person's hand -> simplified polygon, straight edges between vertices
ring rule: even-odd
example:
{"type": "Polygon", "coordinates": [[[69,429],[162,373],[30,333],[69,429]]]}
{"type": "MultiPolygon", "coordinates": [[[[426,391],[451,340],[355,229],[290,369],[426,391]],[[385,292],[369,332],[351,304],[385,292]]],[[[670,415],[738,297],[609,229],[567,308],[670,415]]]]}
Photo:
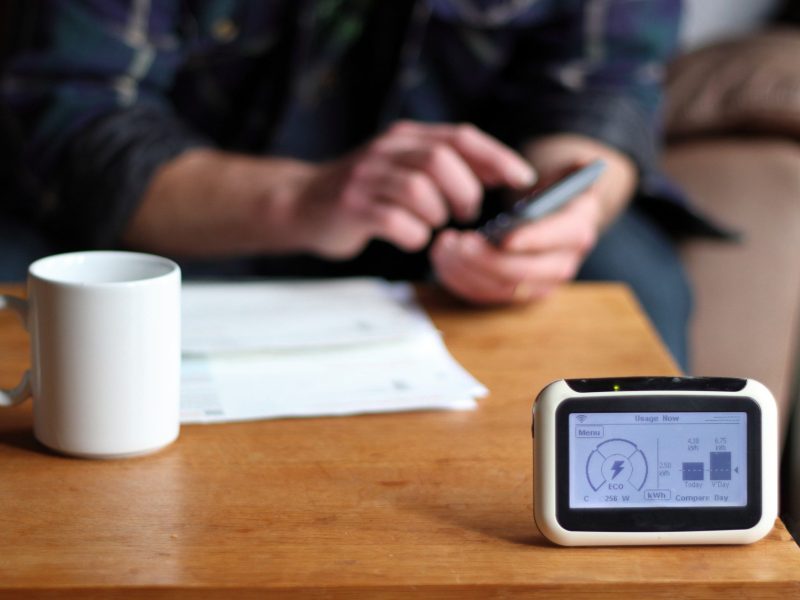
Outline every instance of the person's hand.
{"type": "Polygon", "coordinates": [[[123,233],[123,240],[129,247],[178,256],[216,257],[306,252],[340,260],[355,256],[372,239],[383,239],[409,251],[423,249],[434,230],[453,217],[465,221],[476,217],[485,186],[528,187],[536,177],[532,168],[519,154],[471,125],[441,125],[401,122],[359,149],[339,159],[321,165],[287,158],[246,156],[207,148],[191,149],[158,168],[123,233]]]}
{"type": "Polygon", "coordinates": [[[596,193],[590,190],[577,197],[561,210],[534,223],[521,226],[506,236],[499,247],[494,246],[481,234],[475,231],[445,230],[439,234],[431,249],[431,262],[439,281],[454,294],[466,300],[481,304],[501,304],[515,302],[526,302],[544,297],[553,291],[558,285],[573,279],[587,253],[594,245],[600,229],[600,209],[596,193]]]}
{"type": "Polygon", "coordinates": [[[477,217],[485,186],[525,187],[533,183],[535,176],[533,169],[520,155],[472,125],[434,125],[411,122],[400,122],[358,150],[340,159],[314,167],[293,209],[299,243],[306,251],[333,259],[348,258],[358,254],[371,239],[382,239],[408,251],[420,250],[429,242],[433,230],[444,225],[452,217],[467,222],[477,217]]]}
{"type": "Polygon", "coordinates": [[[519,227],[506,236],[497,248],[475,231],[460,232],[447,230],[440,233],[432,246],[430,255],[435,274],[443,286],[456,295],[468,301],[481,304],[502,304],[531,301],[546,296],[563,283],[573,278],[604,228],[625,205],[632,192],[635,182],[635,168],[626,157],[591,140],[574,136],[555,136],[540,141],[538,146],[529,149],[528,155],[532,157],[542,179],[541,187],[597,158],[603,158],[609,166],[595,185],[576,197],[560,210],[536,222],[519,227]]]}

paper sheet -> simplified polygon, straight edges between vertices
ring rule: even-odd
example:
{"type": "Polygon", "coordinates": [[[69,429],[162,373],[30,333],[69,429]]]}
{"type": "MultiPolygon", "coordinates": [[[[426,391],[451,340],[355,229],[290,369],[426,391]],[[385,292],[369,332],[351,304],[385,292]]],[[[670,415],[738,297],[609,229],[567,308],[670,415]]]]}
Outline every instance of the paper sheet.
{"type": "Polygon", "coordinates": [[[413,299],[413,291],[408,285],[369,278],[286,282],[198,283],[184,285],[182,295],[182,347],[185,354],[202,354],[259,350],[281,350],[348,345],[404,338],[413,333],[431,330],[430,322],[413,299]]]}
{"type": "Polygon", "coordinates": [[[476,399],[488,391],[451,357],[434,326],[413,299],[413,290],[408,284],[391,284],[374,278],[293,283],[193,284],[184,285],[183,308],[184,351],[182,393],[182,423],[204,423],[284,417],[302,417],[432,409],[470,409],[476,407],[476,399]]]}

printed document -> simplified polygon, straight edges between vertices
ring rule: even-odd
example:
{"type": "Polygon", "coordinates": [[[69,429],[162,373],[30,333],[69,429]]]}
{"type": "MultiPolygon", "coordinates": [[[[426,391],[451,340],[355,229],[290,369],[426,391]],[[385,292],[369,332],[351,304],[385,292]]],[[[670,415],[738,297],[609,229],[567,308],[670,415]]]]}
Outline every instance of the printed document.
{"type": "Polygon", "coordinates": [[[184,283],[182,302],[183,357],[181,410],[183,423],[205,423],[287,417],[303,417],[436,409],[472,409],[487,390],[452,358],[433,324],[414,299],[413,288],[407,283],[390,283],[379,279],[359,278],[289,282],[184,283]]]}

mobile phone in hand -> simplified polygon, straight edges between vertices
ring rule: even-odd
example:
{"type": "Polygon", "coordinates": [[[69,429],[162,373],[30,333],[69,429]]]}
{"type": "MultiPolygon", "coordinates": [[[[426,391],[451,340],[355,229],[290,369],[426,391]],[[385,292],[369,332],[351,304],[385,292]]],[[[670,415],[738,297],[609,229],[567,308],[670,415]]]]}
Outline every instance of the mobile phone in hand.
{"type": "Polygon", "coordinates": [[[510,210],[499,214],[482,226],[479,230],[489,241],[496,245],[500,244],[504,237],[517,227],[537,220],[556,211],[593,184],[605,169],[606,165],[603,160],[599,159],[569,174],[543,189],[524,197],[515,203],[510,210]]]}

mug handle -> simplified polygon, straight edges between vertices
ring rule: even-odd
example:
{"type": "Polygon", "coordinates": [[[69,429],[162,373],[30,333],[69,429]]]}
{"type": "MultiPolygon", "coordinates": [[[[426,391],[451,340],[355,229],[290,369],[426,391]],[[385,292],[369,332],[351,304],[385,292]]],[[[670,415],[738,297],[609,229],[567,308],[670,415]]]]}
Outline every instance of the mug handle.
{"type": "MultiPolygon", "coordinates": [[[[22,402],[32,395],[30,384],[30,372],[28,369],[24,374],[22,379],[18,385],[11,389],[4,389],[0,388],[0,406],[14,406],[22,402]]],[[[27,301],[17,297],[0,294],[0,310],[7,309],[16,312],[23,324],[27,328],[27,321],[28,305],[27,301]]]]}

